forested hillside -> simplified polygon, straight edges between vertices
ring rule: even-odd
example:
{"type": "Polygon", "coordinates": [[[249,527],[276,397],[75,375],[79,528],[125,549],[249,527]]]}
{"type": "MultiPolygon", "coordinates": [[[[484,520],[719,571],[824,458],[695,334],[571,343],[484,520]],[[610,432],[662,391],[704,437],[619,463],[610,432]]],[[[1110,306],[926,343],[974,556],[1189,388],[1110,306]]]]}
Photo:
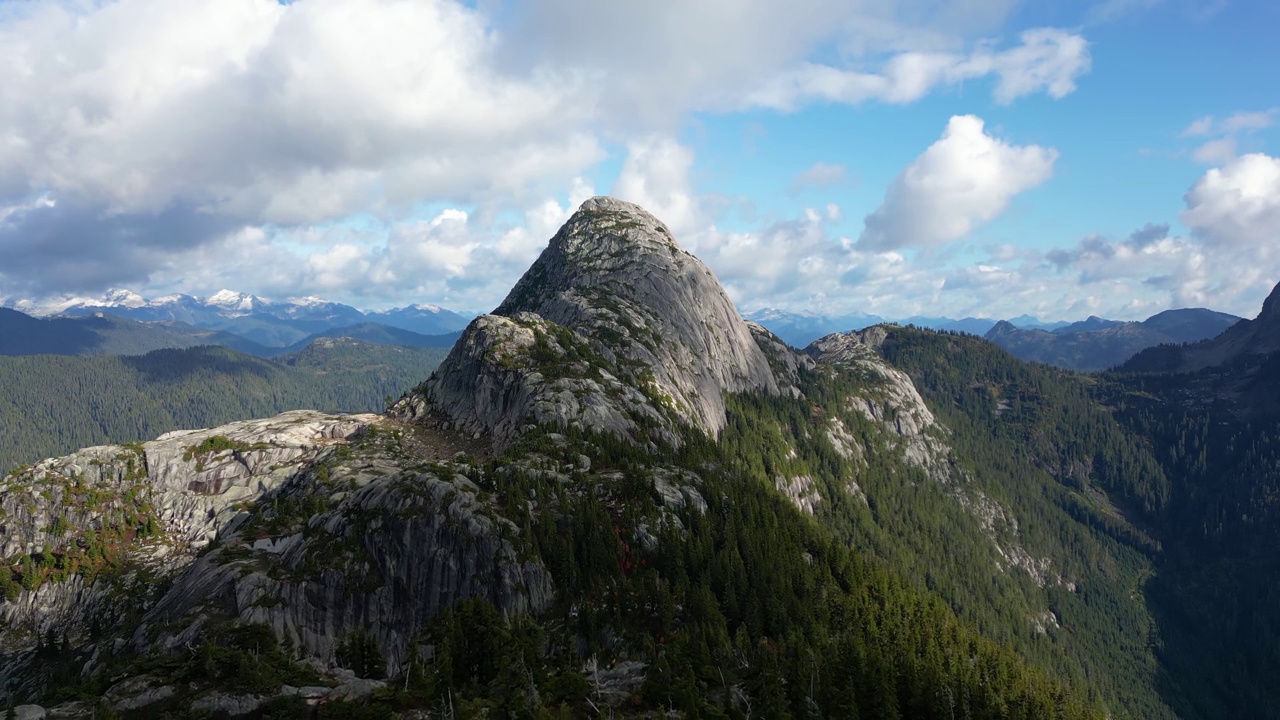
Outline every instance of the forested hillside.
{"type": "Polygon", "coordinates": [[[75,357],[51,355],[0,357],[0,425],[5,431],[0,443],[0,470],[58,455],[80,447],[148,439],[170,430],[211,426],[235,420],[271,415],[293,408],[317,408],[348,412],[380,410],[435,369],[446,350],[384,346],[343,339],[318,341],[298,353],[271,362],[218,346],[157,350],[144,355],[75,357]]]}
{"type": "Polygon", "coordinates": [[[1280,385],[1280,373],[1274,357],[1249,362],[1240,360],[1194,373],[1117,374],[1106,377],[1105,398],[1134,432],[1148,439],[1173,483],[1172,499],[1162,519],[1166,541],[1160,570],[1149,585],[1149,596],[1163,631],[1162,653],[1175,685],[1182,690],[1185,718],[1280,717],[1280,690],[1273,681],[1280,673],[1280,560],[1275,551],[1280,545],[1280,416],[1273,411],[1280,385]]]}
{"type": "Polygon", "coordinates": [[[851,547],[879,558],[922,590],[936,592],[964,619],[992,638],[1013,647],[1044,671],[1089,691],[1093,698],[1121,717],[1174,717],[1159,689],[1159,667],[1151,646],[1151,616],[1139,590],[1160,544],[1143,530],[1142,518],[1163,506],[1169,494],[1163,473],[1144,445],[1131,437],[1090,397],[1087,377],[1021,362],[974,336],[895,327],[867,331],[865,353],[874,348],[881,358],[842,363],[805,374],[802,399],[735,395],[722,444],[744,474],[767,478],[851,547]],[[918,404],[884,368],[883,359],[909,374],[928,405],[918,404]]]}

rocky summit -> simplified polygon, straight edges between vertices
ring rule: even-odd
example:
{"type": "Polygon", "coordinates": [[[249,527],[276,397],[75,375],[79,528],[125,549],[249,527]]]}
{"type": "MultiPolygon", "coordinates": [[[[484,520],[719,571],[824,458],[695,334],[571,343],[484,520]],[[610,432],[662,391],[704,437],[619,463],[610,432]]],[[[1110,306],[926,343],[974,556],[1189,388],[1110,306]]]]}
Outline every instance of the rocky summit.
{"type": "Polygon", "coordinates": [[[776,394],[780,389],[768,356],[710,271],[701,261],[679,247],[664,224],[635,204],[600,196],[584,202],[496,310],[473,321],[435,375],[405,405],[410,416],[421,413],[429,403],[458,428],[490,438],[500,447],[514,439],[529,421],[599,429],[628,435],[644,424],[657,424],[673,439],[669,422],[675,420],[716,435],[725,423],[723,393],[756,390],[776,394]],[[548,376],[545,360],[556,360],[554,376],[548,376]],[[592,369],[589,356],[604,360],[592,369]]]}

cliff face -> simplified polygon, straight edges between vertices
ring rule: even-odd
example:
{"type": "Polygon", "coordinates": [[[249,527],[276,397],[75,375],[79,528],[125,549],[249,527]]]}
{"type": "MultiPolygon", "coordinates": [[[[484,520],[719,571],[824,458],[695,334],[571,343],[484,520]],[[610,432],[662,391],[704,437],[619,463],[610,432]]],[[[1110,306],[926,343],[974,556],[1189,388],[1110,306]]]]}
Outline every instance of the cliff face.
{"type": "Polygon", "coordinates": [[[358,447],[355,458],[313,468],[287,485],[271,504],[285,511],[258,509],[244,525],[223,538],[219,547],[185,570],[143,619],[132,640],[139,652],[156,644],[167,649],[181,648],[197,639],[209,617],[218,616],[269,626],[282,641],[328,663],[334,661],[337,644],[354,631],[370,633],[392,674],[404,668],[416,651],[411,641],[437,612],[465,598],[481,598],[508,613],[539,612],[552,601],[551,577],[540,564],[519,558],[519,529],[497,516],[479,499],[480,489],[463,473],[476,470],[458,465],[438,466],[429,471],[402,470],[396,455],[374,445],[358,447]]]}
{"type": "Polygon", "coordinates": [[[664,225],[637,205],[599,196],[583,203],[494,313],[474,320],[443,365],[422,390],[423,397],[459,426],[478,433],[491,434],[500,447],[515,437],[526,420],[593,427],[625,435],[643,417],[687,423],[715,436],[725,423],[723,393],[756,390],[777,394],[779,387],[768,358],[708,268],[677,245],[664,225]],[[591,369],[577,355],[598,355],[604,366],[591,369]],[[548,359],[569,377],[549,378],[545,372],[548,359]],[[577,343],[584,343],[590,352],[573,352],[577,343]],[[474,406],[460,400],[476,398],[474,406]]]}
{"type": "Polygon", "coordinates": [[[334,663],[337,644],[357,629],[368,633],[391,672],[412,658],[412,640],[438,611],[465,598],[482,598],[507,612],[537,612],[550,604],[551,577],[539,563],[522,558],[520,530],[491,512],[472,479],[480,469],[450,459],[450,441],[371,415],[345,416],[301,411],[204,430],[170,433],[146,444],[91,448],[10,474],[0,489],[4,555],[22,576],[1,607],[0,651],[7,655],[0,677],[9,698],[37,694],[43,682],[32,652],[48,636],[74,647],[106,634],[125,632],[121,642],[137,651],[182,649],[197,641],[210,622],[232,620],[269,626],[277,637],[324,664],[334,663]]]}
{"type": "Polygon", "coordinates": [[[23,592],[0,607],[0,616],[10,629],[26,631],[4,635],[5,645],[20,646],[52,629],[73,635],[88,627],[107,582],[93,579],[101,566],[138,564],[166,574],[189,563],[197,552],[242,517],[242,508],[273,492],[334,445],[362,432],[378,419],[374,415],[336,416],[300,410],[269,419],[249,421],[203,430],[173,432],[147,443],[89,448],[62,458],[46,460],[7,476],[0,487],[0,505],[4,517],[0,554],[21,567],[23,592]],[[57,567],[45,560],[46,551],[57,567]]]}

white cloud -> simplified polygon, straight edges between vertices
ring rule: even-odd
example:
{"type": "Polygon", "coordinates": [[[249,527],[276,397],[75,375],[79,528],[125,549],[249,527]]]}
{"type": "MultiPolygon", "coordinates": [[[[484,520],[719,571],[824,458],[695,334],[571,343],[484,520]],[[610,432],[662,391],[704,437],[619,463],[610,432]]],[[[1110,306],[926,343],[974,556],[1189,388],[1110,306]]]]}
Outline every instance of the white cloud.
{"type": "Polygon", "coordinates": [[[1187,237],[1172,235],[1167,225],[1150,225],[1119,241],[1092,235],[1071,248],[1055,249],[1045,254],[1046,264],[1067,274],[1062,279],[1071,281],[1063,296],[1096,298],[1093,308],[1124,313],[1124,306],[1111,305],[1126,297],[1140,302],[1127,311],[1133,313],[1176,307],[1203,306],[1251,317],[1280,278],[1280,256],[1274,249],[1276,228],[1280,227],[1280,160],[1260,153],[1230,159],[1224,166],[1206,171],[1184,196],[1186,207],[1179,219],[1193,232],[1187,237]]]}
{"type": "Polygon", "coordinates": [[[1079,35],[1051,28],[1040,28],[1022,32],[1020,44],[1005,51],[994,51],[990,43],[982,43],[968,55],[945,52],[904,52],[894,56],[877,72],[841,68],[807,61],[775,75],[746,97],[746,104],[783,110],[793,110],[803,104],[816,101],[856,104],[876,100],[892,103],[909,103],[920,99],[940,85],[953,85],[969,80],[994,76],[997,81],[993,96],[1003,105],[1028,94],[1043,92],[1055,98],[1061,98],[1074,91],[1076,78],[1090,70],[1091,62],[1087,41],[1079,35]]]}
{"type": "Polygon", "coordinates": [[[694,160],[694,151],[671,138],[663,136],[648,136],[628,143],[626,159],[611,194],[621,199],[637,203],[659,218],[679,237],[698,228],[701,213],[697,203],[689,176],[694,160]]]}
{"type": "Polygon", "coordinates": [[[0,223],[3,223],[12,216],[18,216],[24,214],[29,211],[56,207],[56,201],[46,195],[42,195],[34,199],[7,206],[0,206],[0,223]]]}
{"type": "MultiPolygon", "coordinates": [[[[1048,29],[1025,32],[1011,47],[987,41],[1018,4],[1013,0],[916,0],[849,4],[836,0],[607,3],[543,0],[517,7],[449,0],[219,0],[55,0],[5,5],[0,18],[0,292],[39,295],[127,286],[193,291],[232,287],[278,296],[324,293],[379,302],[394,295],[483,307],[499,297],[583,196],[583,177],[616,146],[628,153],[612,191],[648,206],[682,236],[711,248],[750,244],[783,265],[775,278],[757,286],[789,293],[872,266],[902,270],[900,255],[860,251],[822,229],[841,217],[837,205],[736,239],[713,229],[722,200],[697,193],[690,179],[694,154],[672,136],[692,111],[731,112],[759,106],[794,108],[813,102],[911,102],[944,87],[985,77],[1002,103],[1033,92],[1063,97],[1089,66],[1088,44],[1077,33],[1048,29]],[[421,207],[456,208],[420,220],[421,207]],[[350,217],[359,216],[381,230],[360,231],[350,217]]],[[[797,178],[798,185],[834,185],[847,175],[843,166],[818,163],[797,178]]],[[[972,212],[955,211],[970,225],[999,213],[1008,197],[972,212]]],[[[1013,148],[1002,169],[1015,172],[1022,148],[1013,148]]]]}
{"type": "Polygon", "coordinates": [[[283,231],[247,227],[210,242],[170,254],[152,276],[151,284],[159,289],[206,293],[221,287],[253,288],[256,293],[274,298],[317,294],[367,307],[383,307],[429,297],[455,309],[486,310],[494,306],[536,258],[550,238],[582,201],[595,193],[588,184],[575,180],[566,205],[551,199],[536,203],[516,218],[485,219],[456,208],[446,208],[425,219],[395,221],[384,227],[339,226],[283,231]]]}
{"type": "Polygon", "coordinates": [[[1219,126],[1220,132],[1233,133],[1244,131],[1253,131],[1265,129],[1273,125],[1280,110],[1272,109],[1267,111],[1253,112],[1239,112],[1232,115],[1222,121],[1219,126]]]}
{"type": "Polygon", "coordinates": [[[898,176],[887,191],[883,204],[866,219],[866,226],[859,240],[859,247],[874,250],[938,245],[965,237],[979,224],[990,221],[1005,211],[1015,195],[1043,184],[1051,176],[1058,151],[1034,145],[1015,146],[985,133],[983,119],[973,116],[953,116],[942,136],[898,176]]]}
{"type": "Polygon", "coordinates": [[[1238,152],[1238,135],[1249,134],[1271,127],[1274,123],[1276,117],[1280,115],[1280,109],[1274,108],[1266,111],[1246,112],[1237,112],[1223,119],[1218,119],[1211,115],[1196,119],[1181,132],[1182,137],[1197,137],[1218,136],[1205,142],[1191,152],[1192,160],[1209,165],[1225,165],[1236,159],[1238,152]]]}
{"type": "Polygon", "coordinates": [[[1215,120],[1213,116],[1204,116],[1190,123],[1181,133],[1183,137],[1193,137],[1206,135],[1212,133],[1215,126],[1215,120]]]}
{"type": "Polygon", "coordinates": [[[1275,245],[1280,227],[1280,159],[1259,153],[1253,153],[1234,159],[1220,168],[1209,169],[1192,187],[1185,196],[1186,209],[1181,215],[1181,221],[1212,245],[1225,247],[1247,247],[1261,251],[1275,245]]]}
{"type": "Polygon", "coordinates": [[[269,0],[124,0],[95,7],[31,3],[23,14],[0,25],[0,67],[7,68],[0,99],[0,193],[50,192],[104,205],[112,213],[153,212],[178,202],[247,220],[285,223],[318,222],[386,204],[409,205],[426,196],[472,201],[501,184],[510,187],[558,176],[566,179],[602,155],[595,140],[576,129],[592,112],[590,96],[576,78],[539,67],[515,76],[494,68],[495,37],[478,12],[452,2],[314,0],[286,5],[269,0]]]}
{"type": "Polygon", "coordinates": [[[1276,119],[1280,114],[1280,109],[1274,108],[1264,111],[1257,111],[1237,112],[1223,119],[1219,119],[1211,115],[1202,117],[1189,124],[1180,134],[1184,137],[1193,137],[1211,135],[1229,135],[1244,132],[1252,132],[1266,129],[1274,125],[1276,119]]]}

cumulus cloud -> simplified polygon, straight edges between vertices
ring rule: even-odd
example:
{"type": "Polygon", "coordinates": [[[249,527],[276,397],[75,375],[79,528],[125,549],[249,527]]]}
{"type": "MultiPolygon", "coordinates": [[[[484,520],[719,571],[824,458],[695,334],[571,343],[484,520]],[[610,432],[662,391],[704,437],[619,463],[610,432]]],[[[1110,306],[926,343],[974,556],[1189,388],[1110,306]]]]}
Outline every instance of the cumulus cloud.
{"type": "Polygon", "coordinates": [[[1058,151],[1034,145],[1016,146],[987,134],[982,118],[970,116],[952,116],[941,137],[903,171],[891,185],[881,206],[866,218],[859,245],[865,249],[882,250],[895,248],[935,246],[965,237],[979,224],[990,221],[1006,210],[1015,195],[1043,184],[1051,176],[1058,151]]]}
{"type": "Polygon", "coordinates": [[[498,184],[517,186],[561,172],[570,176],[601,155],[594,139],[572,131],[590,110],[574,78],[547,72],[510,76],[493,69],[494,37],[476,11],[448,2],[310,0],[285,6],[270,0],[229,0],[212,4],[189,0],[120,0],[83,15],[59,4],[31,4],[27,16],[0,25],[0,67],[9,68],[0,91],[0,188],[12,192],[43,191],[103,205],[110,214],[154,212],[181,201],[207,212],[276,223],[318,222],[387,203],[409,204],[424,196],[473,200],[498,184]]]}
{"type": "Polygon", "coordinates": [[[678,237],[693,230],[699,225],[701,212],[693,190],[689,175],[694,162],[694,152],[671,137],[653,135],[631,141],[627,145],[627,154],[619,176],[611,192],[614,196],[639,204],[664,222],[678,237]]]}
{"type": "Polygon", "coordinates": [[[369,228],[337,225],[322,229],[308,228],[276,236],[259,227],[247,227],[169,256],[153,273],[151,281],[155,288],[207,292],[223,287],[251,287],[263,295],[278,297],[319,294],[355,302],[364,308],[404,304],[406,298],[432,298],[458,309],[486,310],[494,306],[534,260],[550,238],[582,201],[595,193],[591,186],[579,180],[574,185],[565,204],[552,199],[537,203],[517,217],[490,221],[457,208],[447,208],[421,219],[395,221],[383,227],[369,228]]]}
{"type": "Polygon", "coordinates": [[[1235,159],[1221,167],[1210,169],[1193,185],[1184,198],[1187,207],[1181,215],[1181,221],[1211,244],[1218,246],[1269,249],[1280,237],[1280,159],[1260,153],[1253,153],[1235,159]]]}
{"type": "Polygon", "coordinates": [[[1085,238],[1073,247],[1053,249],[1045,254],[1046,265],[1070,275],[1078,295],[1142,299],[1146,308],[1206,306],[1247,316],[1253,314],[1280,278],[1280,256],[1273,250],[1280,221],[1280,160],[1263,154],[1249,154],[1206,171],[1184,196],[1185,207],[1179,220],[1193,232],[1185,237],[1171,234],[1169,225],[1149,225],[1120,241],[1096,235],[1085,238]]]}

